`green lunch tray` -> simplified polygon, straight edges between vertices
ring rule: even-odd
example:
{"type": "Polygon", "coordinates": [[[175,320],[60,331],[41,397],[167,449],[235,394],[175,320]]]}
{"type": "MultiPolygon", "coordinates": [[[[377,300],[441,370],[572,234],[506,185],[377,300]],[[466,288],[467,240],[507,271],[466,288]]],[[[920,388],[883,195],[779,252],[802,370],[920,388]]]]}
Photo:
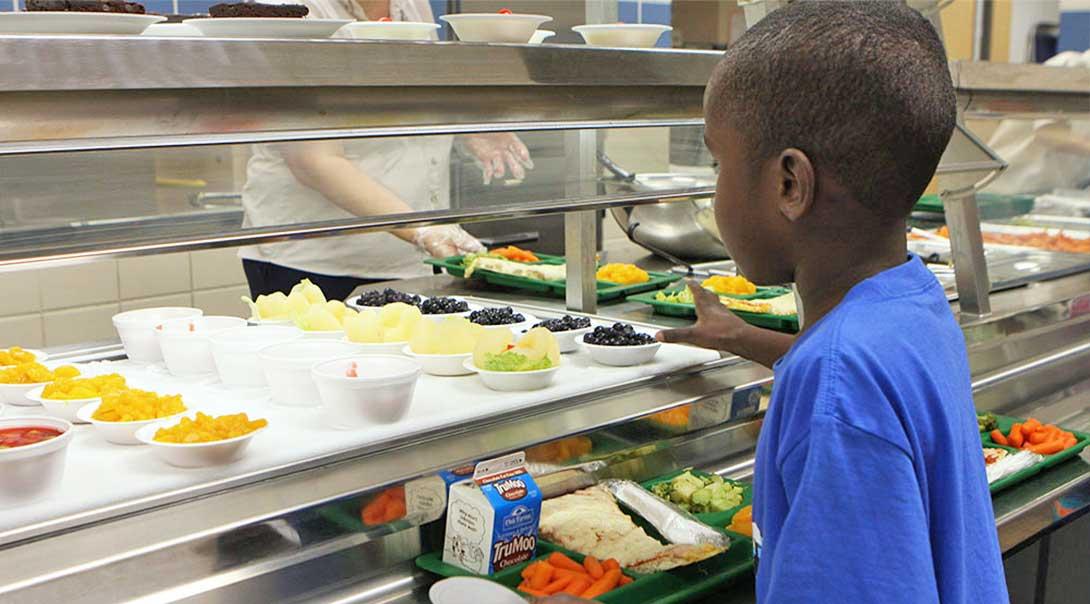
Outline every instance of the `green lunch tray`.
{"type": "MultiPolygon", "coordinates": [[[[678,604],[694,600],[734,581],[753,570],[752,541],[744,536],[726,530],[721,531],[731,538],[731,546],[728,551],[712,558],[686,567],[650,574],[643,574],[625,571],[634,581],[622,587],[617,588],[595,599],[606,604],[678,604]]],[[[441,552],[432,552],[416,558],[415,562],[418,567],[442,577],[463,576],[480,576],[443,562],[441,552]]],[[[483,578],[497,582],[514,590],[522,580],[521,572],[531,562],[525,562],[483,578]]],[[[579,562],[585,557],[545,541],[539,541],[534,559],[559,551],[579,562]]]]}
{"type": "MultiPolygon", "coordinates": [[[[977,193],[977,201],[981,220],[993,220],[1013,217],[1031,212],[1034,206],[1035,197],[1031,195],[1002,195],[991,193],[977,193]]],[[[938,213],[944,213],[944,208],[941,198],[937,195],[926,195],[921,197],[915,206],[914,211],[938,213]]]]}
{"type": "MultiPolygon", "coordinates": [[[[716,529],[723,529],[730,524],[733,517],[740,509],[752,503],[752,486],[746,483],[725,479],[726,483],[742,488],[742,500],[738,505],[721,512],[714,512],[693,514],[698,520],[716,529]]],[[[712,475],[698,470],[682,469],[663,476],[639,483],[649,492],[654,485],[671,480],[688,470],[697,477],[708,477],[712,475]]]]}
{"type": "MultiPolygon", "coordinates": [[[[504,274],[486,270],[474,271],[474,278],[479,276],[485,283],[553,297],[564,297],[566,286],[565,280],[548,281],[504,274]]],[[[628,295],[661,288],[678,280],[678,276],[674,274],[648,271],[650,279],[644,283],[625,285],[601,281],[597,282],[598,301],[607,301],[619,299],[628,295]]],[[[441,268],[454,277],[465,278],[464,256],[452,256],[441,259],[425,259],[424,263],[441,268]]],[[[531,264],[562,265],[566,260],[560,256],[537,254],[541,262],[531,264]]]]}
{"type": "MultiPolygon", "coordinates": [[[[799,330],[798,315],[785,316],[762,313],[755,313],[731,309],[731,311],[748,323],[757,326],[794,334],[799,330]]],[[[642,293],[628,296],[628,300],[650,305],[656,313],[669,316],[695,318],[696,316],[695,306],[691,304],[661,301],[655,298],[659,291],[642,293]]],[[[675,293],[677,289],[663,289],[668,294],[675,293]]],[[[791,290],[784,290],[785,294],[791,290]]]]}
{"type": "MultiPolygon", "coordinates": [[[[1039,463],[996,481],[989,485],[990,492],[994,493],[1018,484],[1039,473],[1078,455],[1080,451],[1090,445],[1090,434],[1069,430],[1060,426],[1063,429],[1074,434],[1077,440],[1075,445],[1058,453],[1047,456],[1039,463]]],[[[1026,420],[1005,416],[995,415],[1000,431],[1006,434],[1014,423],[1021,423],[1026,420]]],[[[997,444],[992,440],[989,433],[981,432],[981,439],[984,447],[1005,449],[1012,452],[1017,451],[1016,448],[997,444]]]]}

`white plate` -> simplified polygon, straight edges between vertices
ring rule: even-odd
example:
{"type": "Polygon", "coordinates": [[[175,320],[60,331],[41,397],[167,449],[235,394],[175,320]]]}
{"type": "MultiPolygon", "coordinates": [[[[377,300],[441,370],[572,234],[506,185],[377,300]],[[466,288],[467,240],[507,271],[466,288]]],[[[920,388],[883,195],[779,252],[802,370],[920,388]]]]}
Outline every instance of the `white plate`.
{"type": "Polygon", "coordinates": [[[647,48],[654,47],[663,33],[671,31],[673,27],[653,24],[597,24],[575,26],[571,29],[582,35],[587,45],[622,48],[647,48]]]}
{"type": "Polygon", "coordinates": [[[48,415],[59,418],[72,423],[86,423],[78,418],[78,410],[86,405],[101,403],[101,397],[95,397],[83,399],[47,399],[42,396],[45,385],[41,385],[27,393],[26,398],[44,407],[48,415]]]}
{"type": "Polygon", "coordinates": [[[437,39],[436,31],[440,29],[440,25],[434,23],[398,21],[357,21],[346,26],[345,30],[354,38],[359,39],[382,40],[405,40],[428,41],[437,39]]]}
{"type": "Polygon", "coordinates": [[[154,15],[82,12],[58,12],[35,11],[31,12],[12,12],[0,13],[0,34],[65,35],[139,35],[149,26],[166,20],[166,17],[154,15]]]}
{"type": "Polygon", "coordinates": [[[0,384],[0,403],[23,407],[36,406],[38,403],[27,398],[27,394],[38,387],[43,387],[47,382],[42,383],[22,384],[0,384]]]}
{"type": "Polygon", "coordinates": [[[582,337],[593,330],[593,326],[565,331],[551,332],[557,341],[560,352],[563,353],[577,352],[579,350],[582,337]]]}
{"type": "Polygon", "coordinates": [[[470,42],[516,43],[523,44],[529,43],[540,25],[552,20],[550,16],[526,14],[473,13],[442,15],[440,18],[450,24],[461,41],[470,42]]]}
{"type": "Polygon", "coordinates": [[[524,600],[516,593],[498,583],[475,577],[451,577],[437,582],[429,589],[429,598],[432,604],[526,604],[524,600]]]}
{"type": "Polygon", "coordinates": [[[279,38],[312,39],[329,38],[343,27],[351,22],[351,20],[286,18],[203,18],[201,19],[186,19],[182,23],[198,29],[204,36],[226,38],[279,38]]]}
{"type": "MultiPolygon", "coordinates": [[[[267,428],[263,427],[241,436],[217,441],[187,444],[158,442],[153,439],[159,429],[176,425],[180,420],[180,416],[169,420],[160,420],[143,426],[135,431],[135,440],[149,446],[155,455],[168,464],[179,467],[206,467],[231,463],[240,459],[254,436],[267,428]]],[[[195,418],[195,411],[185,414],[192,419],[195,418]]]]}
{"type": "Polygon", "coordinates": [[[189,25],[182,23],[157,23],[149,26],[141,35],[152,37],[202,37],[201,31],[189,25]]]}
{"type": "Polygon", "coordinates": [[[622,367],[638,365],[648,362],[653,359],[662,344],[658,342],[643,345],[621,346],[613,346],[597,345],[581,342],[583,347],[587,350],[592,359],[598,363],[610,366],[622,367]]]}
{"type": "Polygon", "coordinates": [[[492,390],[503,391],[528,391],[544,389],[551,385],[559,368],[559,365],[546,369],[530,371],[514,371],[510,372],[492,371],[481,369],[475,366],[471,357],[463,361],[466,369],[479,374],[485,385],[492,390]]]}

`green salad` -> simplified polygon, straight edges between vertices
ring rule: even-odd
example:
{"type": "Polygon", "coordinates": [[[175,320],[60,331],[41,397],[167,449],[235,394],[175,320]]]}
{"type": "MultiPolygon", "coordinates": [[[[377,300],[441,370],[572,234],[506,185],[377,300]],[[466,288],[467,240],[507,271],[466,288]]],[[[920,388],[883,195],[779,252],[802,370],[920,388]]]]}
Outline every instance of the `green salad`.
{"type": "Polygon", "coordinates": [[[682,509],[695,514],[726,511],[741,504],[743,497],[743,489],[728,482],[716,475],[708,476],[698,476],[687,471],[670,480],[656,484],[650,490],[656,495],[675,504],[682,509]]]}
{"type": "Polygon", "coordinates": [[[991,413],[977,413],[978,428],[980,432],[990,432],[999,428],[996,417],[991,413]]]}

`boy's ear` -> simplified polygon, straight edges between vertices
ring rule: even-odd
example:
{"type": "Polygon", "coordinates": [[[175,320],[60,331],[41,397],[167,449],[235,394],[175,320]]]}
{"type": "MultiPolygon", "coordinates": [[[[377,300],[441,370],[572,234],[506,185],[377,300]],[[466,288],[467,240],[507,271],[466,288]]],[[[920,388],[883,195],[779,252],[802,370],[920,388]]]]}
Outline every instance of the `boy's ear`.
{"type": "Polygon", "coordinates": [[[812,209],[815,187],[815,175],[812,163],[803,151],[793,148],[787,148],[780,154],[777,165],[779,185],[778,195],[779,199],[778,210],[788,221],[796,222],[808,213],[812,209]]]}

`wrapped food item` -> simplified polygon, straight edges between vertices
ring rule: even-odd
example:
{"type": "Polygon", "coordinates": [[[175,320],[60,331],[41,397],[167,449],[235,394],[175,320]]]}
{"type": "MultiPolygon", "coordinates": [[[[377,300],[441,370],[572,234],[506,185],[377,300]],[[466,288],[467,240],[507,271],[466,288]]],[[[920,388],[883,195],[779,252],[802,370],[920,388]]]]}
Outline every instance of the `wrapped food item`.
{"type": "Polygon", "coordinates": [[[649,522],[670,543],[695,545],[706,544],[711,545],[723,551],[729,547],[730,539],[723,534],[704,524],[673,504],[668,502],[649,492],[633,481],[616,479],[602,481],[601,486],[613,495],[617,500],[649,522]]]}
{"type": "MultiPolygon", "coordinates": [[[[1026,450],[1022,450],[1017,452],[1007,454],[1000,456],[994,456],[995,461],[986,464],[986,473],[989,484],[1028,468],[1038,463],[1043,460],[1043,456],[1039,454],[1026,450]]],[[[1004,451],[1000,449],[997,451],[1004,451]]]]}

